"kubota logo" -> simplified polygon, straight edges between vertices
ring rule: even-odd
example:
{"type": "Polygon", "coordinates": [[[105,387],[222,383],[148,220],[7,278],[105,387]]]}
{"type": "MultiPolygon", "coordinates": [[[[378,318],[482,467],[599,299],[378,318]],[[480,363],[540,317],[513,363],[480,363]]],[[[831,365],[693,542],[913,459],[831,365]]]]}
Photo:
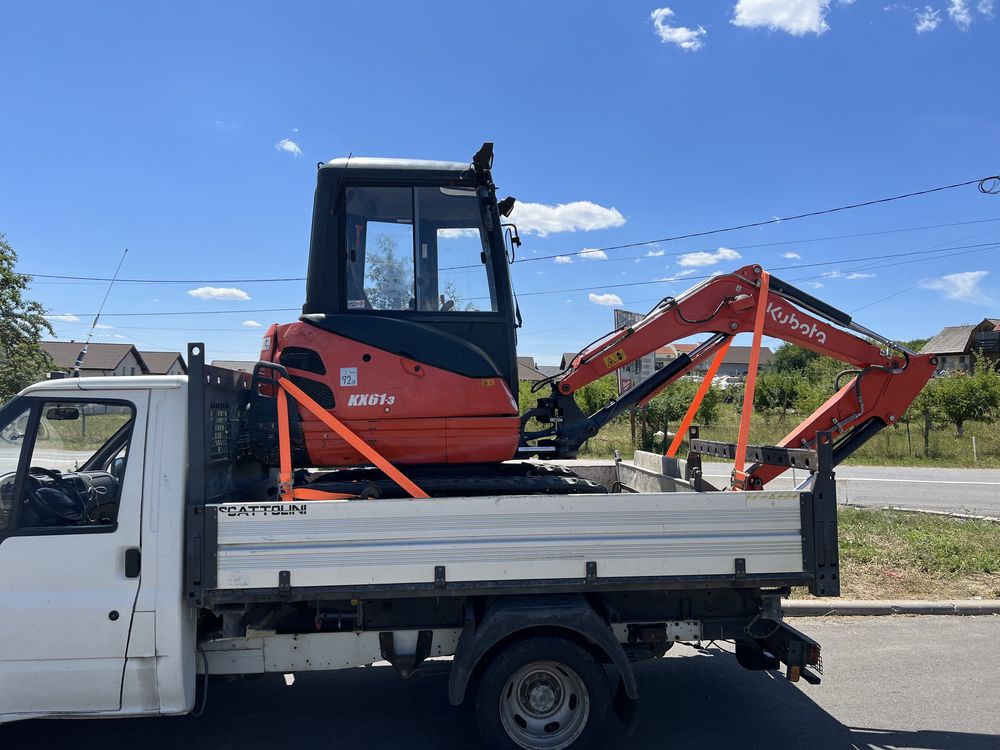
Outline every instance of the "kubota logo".
{"type": "Polygon", "coordinates": [[[394,405],[396,397],[385,393],[373,393],[369,394],[351,394],[347,403],[347,407],[364,406],[394,405]]]}
{"type": "Polygon", "coordinates": [[[794,312],[784,312],[782,306],[769,302],[767,308],[767,313],[771,316],[772,320],[781,325],[786,326],[810,338],[814,339],[821,344],[825,344],[827,339],[826,333],[818,328],[814,323],[811,324],[806,321],[799,321],[794,312]]]}

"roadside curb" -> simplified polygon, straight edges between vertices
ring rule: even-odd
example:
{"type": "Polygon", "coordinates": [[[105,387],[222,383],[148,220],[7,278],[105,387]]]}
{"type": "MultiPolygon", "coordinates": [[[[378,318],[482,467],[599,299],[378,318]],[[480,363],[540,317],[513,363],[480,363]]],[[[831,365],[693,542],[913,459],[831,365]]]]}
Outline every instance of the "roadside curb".
{"type": "Polygon", "coordinates": [[[939,601],[913,600],[828,600],[782,600],[782,606],[785,616],[791,617],[822,616],[877,616],[907,614],[912,615],[1000,615],[1000,600],[961,600],[939,601]]]}

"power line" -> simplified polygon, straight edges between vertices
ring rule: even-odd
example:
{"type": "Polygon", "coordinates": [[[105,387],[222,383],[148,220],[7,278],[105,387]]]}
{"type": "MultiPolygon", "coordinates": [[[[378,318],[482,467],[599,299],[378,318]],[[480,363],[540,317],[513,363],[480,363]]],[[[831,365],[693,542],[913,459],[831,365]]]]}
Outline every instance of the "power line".
{"type": "Polygon", "coordinates": [[[544,256],[535,256],[514,262],[549,259],[559,256],[579,255],[586,252],[617,250],[701,237],[759,227],[840,212],[875,205],[967,186],[978,183],[980,192],[987,194],[995,194],[1000,188],[1000,176],[990,176],[889,197],[861,202],[784,217],[776,217],[768,220],[678,235],[657,239],[589,249],[570,253],[560,253],[544,256]],[[996,185],[991,185],[989,181],[996,181],[996,185]]]}
{"type": "MultiPolygon", "coordinates": [[[[916,256],[937,253],[933,260],[963,253],[951,252],[972,249],[981,249],[992,250],[1000,248],[1000,242],[992,242],[894,253],[878,255],[871,255],[860,258],[841,259],[770,267],[769,271],[800,269],[858,262],[916,256]]],[[[592,291],[596,288],[607,289],[635,287],[682,281],[696,281],[712,278],[712,274],[700,276],[676,276],[644,281],[615,284],[592,284],[585,287],[519,292],[519,297],[566,293],[580,291],[592,291]]],[[[253,308],[232,310],[183,311],[138,312],[134,313],[104,313],[102,317],[150,317],[170,315],[224,315],[272,312],[295,312],[301,309],[300,308],[253,308]]],[[[81,313],[85,318],[90,314],[81,313]]]]}
{"type": "MultiPolygon", "coordinates": [[[[1000,248],[1000,242],[994,242],[940,249],[915,251],[863,258],[847,259],[771,267],[766,270],[775,271],[834,265],[876,259],[901,257],[933,253],[943,253],[950,250],[961,250],[967,248],[981,248],[986,247],[990,250],[1000,248]]],[[[712,278],[713,274],[701,276],[689,276],[669,277],[645,281],[595,285],[584,287],[528,292],[519,292],[518,297],[534,296],[582,291],[592,291],[597,288],[604,289],[624,288],[683,281],[697,281],[712,278]]],[[[950,256],[942,254],[930,259],[933,260],[950,256]]]]}
{"type": "MultiPolygon", "coordinates": [[[[980,193],[995,194],[1000,190],[1000,176],[989,176],[913,192],[783,217],[777,217],[767,220],[630,243],[517,259],[514,263],[551,259],[560,256],[577,256],[587,253],[602,252],[695,238],[765,226],[819,216],[881,204],[967,186],[978,183],[980,193]]],[[[168,284],[256,283],[304,281],[306,277],[286,277],[282,278],[202,279],[118,279],[120,283],[168,284]]],[[[32,277],[69,280],[110,281],[106,278],[98,277],[40,274],[24,274],[32,277]]]]}

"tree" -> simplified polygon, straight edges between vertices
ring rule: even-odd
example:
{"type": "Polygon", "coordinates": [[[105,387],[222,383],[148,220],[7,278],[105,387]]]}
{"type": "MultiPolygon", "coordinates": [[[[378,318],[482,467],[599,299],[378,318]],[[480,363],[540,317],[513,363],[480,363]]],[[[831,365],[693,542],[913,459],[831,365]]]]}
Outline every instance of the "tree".
{"type": "Polygon", "coordinates": [[[783,422],[788,412],[792,411],[802,396],[807,384],[801,376],[785,372],[768,372],[759,374],[756,382],[753,405],[755,410],[763,416],[766,423],[770,423],[771,417],[778,415],[778,425],[783,422]]]}
{"type": "Polygon", "coordinates": [[[918,338],[899,342],[902,345],[913,351],[919,352],[922,348],[931,338],[918,338]]]}
{"type": "Polygon", "coordinates": [[[776,349],[773,356],[767,364],[765,369],[774,372],[792,372],[801,373],[809,363],[819,358],[821,355],[797,345],[785,342],[776,349]]]}
{"type": "Polygon", "coordinates": [[[938,391],[939,378],[927,383],[908,408],[904,414],[901,421],[908,424],[912,421],[919,422],[924,448],[924,457],[928,456],[930,451],[930,434],[935,422],[941,422],[944,418],[940,406],[940,399],[938,391]]]}
{"type": "MultiPolygon", "coordinates": [[[[955,425],[957,437],[964,436],[964,423],[972,420],[992,421],[996,412],[995,396],[988,384],[990,375],[983,376],[981,368],[979,373],[972,374],[956,371],[945,377],[940,378],[936,386],[939,407],[946,420],[955,425]]],[[[988,367],[987,372],[993,372],[988,367]]]]}
{"type": "MultiPolygon", "coordinates": [[[[694,398],[699,386],[699,382],[689,379],[680,379],[671,384],[661,393],[649,402],[647,417],[649,423],[658,429],[662,427],[665,432],[669,431],[671,424],[676,425],[684,417],[694,398]]],[[[712,425],[718,417],[719,407],[723,400],[723,391],[716,387],[709,387],[694,417],[694,422],[702,426],[712,425]]],[[[653,449],[651,441],[647,440],[644,449],[653,449]]]]}
{"type": "Polygon", "coordinates": [[[369,252],[367,260],[365,293],[372,308],[380,310],[408,310],[413,294],[413,270],[412,259],[406,256],[397,259],[395,255],[396,241],[390,234],[380,234],[375,238],[378,252],[369,252]]]}
{"type": "Polygon", "coordinates": [[[44,378],[46,372],[54,368],[54,364],[38,343],[44,334],[53,335],[53,330],[44,315],[46,309],[39,303],[25,298],[24,294],[30,282],[29,276],[15,272],[16,253],[7,241],[4,234],[0,232],[0,401],[5,401],[25,387],[44,378]]]}

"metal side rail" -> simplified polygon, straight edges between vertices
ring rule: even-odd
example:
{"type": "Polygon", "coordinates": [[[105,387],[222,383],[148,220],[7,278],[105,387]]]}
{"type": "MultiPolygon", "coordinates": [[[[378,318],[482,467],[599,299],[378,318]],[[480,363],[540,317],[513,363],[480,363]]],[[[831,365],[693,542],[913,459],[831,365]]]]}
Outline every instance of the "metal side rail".
{"type": "MultiPolygon", "coordinates": [[[[837,505],[834,468],[834,441],[831,431],[817,432],[816,450],[770,446],[747,446],[746,458],[754,463],[751,472],[758,466],[796,467],[810,471],[813,477],[811,490],[800,492],[800,498],[804,569],[815,574],[815,580],[809,586],[810,593],[817,596],[840,596],[837,505]]],[[[707,489],[702,481],[702,455],[733,459],[736,453],[736,445],[732,443],[699,439],[698,428],[693,426],[689,429],[690,449],[686,467],[686,477],[695,489],[700,491],[707,489]]]]}

